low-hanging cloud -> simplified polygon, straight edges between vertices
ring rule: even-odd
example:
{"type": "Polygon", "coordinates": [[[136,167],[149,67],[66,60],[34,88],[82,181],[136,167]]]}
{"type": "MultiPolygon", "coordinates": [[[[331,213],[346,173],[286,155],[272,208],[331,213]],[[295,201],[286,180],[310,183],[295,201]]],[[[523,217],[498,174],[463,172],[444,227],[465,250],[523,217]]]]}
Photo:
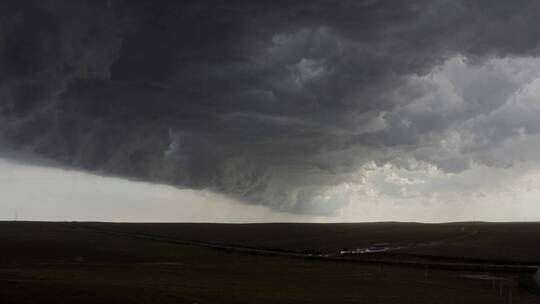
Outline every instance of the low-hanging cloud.
{"type": "Polygon", "coordinates": [[[372,163],[378,166],[389,164],[410,170],[411,162],[424,163],[449,173],[460,173],[477,164],[496,167],[511,167],[516,161],[529,160],[533,155],[516,156],[509,147],[513,141],[522,143],[540,132],[538,123],[539,75],[540,28],[533,26],[539,17],[540,5],[537,1],[474,0],[352,1],[156,1],[3,1],[0,5],[0,144],[46,157],[67,165],[99,173],[170,184],[182,187],[215,190],[249,203],[264,204],[278,211],[331,214],[344,203],[328,198],[327,192],[337,185],[358,180],[358,173],[372,163]]]}

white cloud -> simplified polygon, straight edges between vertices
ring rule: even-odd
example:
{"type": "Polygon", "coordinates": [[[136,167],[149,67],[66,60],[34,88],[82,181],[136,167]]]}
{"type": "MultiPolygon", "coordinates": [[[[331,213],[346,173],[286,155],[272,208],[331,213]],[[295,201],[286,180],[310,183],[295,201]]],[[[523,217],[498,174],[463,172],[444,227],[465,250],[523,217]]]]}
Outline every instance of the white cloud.
{"type": "Polygon", "coordinates": [[[408,221],[436,222],[481,220],[486,221],[507,221],[540,220],[540,168],[530,163],[524,163],[508,169],[483,166],[474,166],[470,169],[457,174],[443,172],[430,165],[422,165],[410,170],[388,165],[380,166],[368,165],[357,173],[358,181],[354,183],[344,183],[335,187],[328,192],[328,201],[336,200],[345,201],[345,207],[339,210],[329,221],[408,221]]]}

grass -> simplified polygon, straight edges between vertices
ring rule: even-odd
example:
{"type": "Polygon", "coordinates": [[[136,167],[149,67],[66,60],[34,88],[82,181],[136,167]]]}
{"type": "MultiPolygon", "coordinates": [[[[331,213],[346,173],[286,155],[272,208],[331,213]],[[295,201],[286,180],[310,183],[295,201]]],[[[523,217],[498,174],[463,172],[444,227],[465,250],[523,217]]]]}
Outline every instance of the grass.
{"type": "MultiPolygon", "coordinates": [[[[538,299],[516,286],[511,274],[501,297],[490,281],[465,278],[461,272],[431,271],[426,274],[425,270],[341,262],[318,261],[272,256],[251,255],[191,246],[174,244],[101,233],[62,223],[5,223],[0,223],[0,303],[257,303],[508,303],[508,292],[512,285],[514,303],[537,303],[538,299]]],[[[111,229],[110,224],[92,224],[102,229],[111,229]]],[[[135,226],[119,226],[115,229],[131,229],[135,226]]]]}
{"type": "Polygon", "coordinates": [[[416,245],[402,253],[481,259],[500,260],[512,262],[540,263],[540,247],[536,244],[540,237],[540,223],[491,223],[472,222],[468,223],[425,224],[413,223],[371,223],[349,224],[132,224],[84,223],[90,227],[96,226],[113,231],[120,231],[134,233],[145,233],[181,239],[223,244],[301,252],[305,251],[316,252],[334,253],[344,248],[362,248],[378,242],[390,242],[393,246],[406,245],[416,245]]]}

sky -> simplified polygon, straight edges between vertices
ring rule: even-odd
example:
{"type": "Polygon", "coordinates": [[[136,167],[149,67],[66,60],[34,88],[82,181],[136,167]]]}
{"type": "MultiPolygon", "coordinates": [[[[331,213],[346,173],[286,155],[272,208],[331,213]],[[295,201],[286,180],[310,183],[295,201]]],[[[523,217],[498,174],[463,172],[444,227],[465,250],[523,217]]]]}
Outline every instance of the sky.
{"type": "Polygon", "coordinates": [[[79,0],[7,1],[0,2],[0,219],[57,220],[240,222],[296,221],[317,222],[396,221],[540,221],[540,28],[533,26],[540,16],[540,2],[533,0],[429,0],[391,1],[387,0],[281,1],[86,1],[79,0]]]}

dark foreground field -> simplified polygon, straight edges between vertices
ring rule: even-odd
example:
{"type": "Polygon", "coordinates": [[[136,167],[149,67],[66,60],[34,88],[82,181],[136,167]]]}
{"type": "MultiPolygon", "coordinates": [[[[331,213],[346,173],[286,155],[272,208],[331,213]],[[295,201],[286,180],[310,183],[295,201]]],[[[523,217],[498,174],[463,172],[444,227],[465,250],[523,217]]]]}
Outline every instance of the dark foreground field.
{"type": "Polygon", "coordinates": [[[83,223],[86,227],[113,231],[163,236],[179,239],[230,245],[298,252],[312,252],[335,253],[344,248],[352,249],[366,247],[378,242],[389,242],[392,247],[406,247],[399,251],[400,253],[454,257],[540,264],[540,223],[492,223],[476,222],[432,224],[406,223],[391,222],[385,223],[319,224],[290,223],[262,224],[151,224],[83,223]]]}
{"type": "Polygon", "coordinates": [[[490,257],[538,261],[538,224],[524,224],[517,226],[502,224],[490,224],[481,229],[480,224],[470,224],[464,229],[460,226],[415,226],[411,224],[364,224],[330,225],[289,224],[253,225],[157,224],[56,223],[4,222],[0,224],[0,303],[511,303],[539,303],[538,297],[523,286],[523,278],[530,278],[531,274],[449,271],[341,261],[317,260],[296,257],[247,253],[238,251],[181,244],[168,241],[161,237],[255,247],[294,250],[310,250],[333,251],[342,246],[361,246],[377,241],[415,243],[407,250],[426,251],[429,255],[444,251],[448,254],[470,252],[477,257],[482,251],[490,257]]]}

